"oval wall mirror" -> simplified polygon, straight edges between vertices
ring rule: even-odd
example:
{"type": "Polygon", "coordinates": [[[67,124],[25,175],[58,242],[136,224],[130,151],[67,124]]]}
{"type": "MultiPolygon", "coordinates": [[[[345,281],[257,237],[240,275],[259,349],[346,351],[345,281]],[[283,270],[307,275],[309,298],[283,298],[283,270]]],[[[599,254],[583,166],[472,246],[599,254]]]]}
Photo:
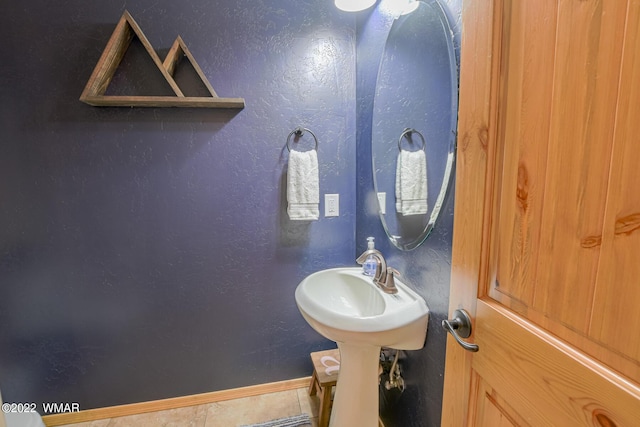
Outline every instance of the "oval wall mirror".
{"type": "Polygon", "coordinates": [[[372,154],[374,187],[378,197],[380,218],[387,235],[394,246],[403,250],[413,250],[426,239],[434,227],[451,183],[455,153],[458,101],[458,75],[452,31],[444,11],[437,0],[418,1],[412,12],[400,16],[392,23],[381,60],[377,78],[372,119],[372,154]]]}

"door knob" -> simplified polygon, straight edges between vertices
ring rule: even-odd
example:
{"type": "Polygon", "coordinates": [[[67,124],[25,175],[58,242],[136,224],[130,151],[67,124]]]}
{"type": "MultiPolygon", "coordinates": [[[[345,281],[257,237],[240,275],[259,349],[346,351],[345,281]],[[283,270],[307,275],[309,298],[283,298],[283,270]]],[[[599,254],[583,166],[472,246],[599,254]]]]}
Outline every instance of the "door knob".
{"type": "Polygon", "coordinates": [[[471,318],[465,310],[461,309],[458,309],[454,311],[452,319],[442,321],[442,326],[447,332],[451,333],[456,341],[466,350],[473,352],[477,352],[479,349],[478,345],[469,343],[462,340],[462,338],[467,338],[471,335],[472,329],[471,318]]]}

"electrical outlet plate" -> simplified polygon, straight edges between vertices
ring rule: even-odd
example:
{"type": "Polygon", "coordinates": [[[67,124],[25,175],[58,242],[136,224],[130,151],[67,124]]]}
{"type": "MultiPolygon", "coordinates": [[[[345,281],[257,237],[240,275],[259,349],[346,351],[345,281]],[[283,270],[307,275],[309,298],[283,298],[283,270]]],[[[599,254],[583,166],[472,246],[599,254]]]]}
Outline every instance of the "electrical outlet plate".
{"type": "Polygon", "coordinates": [[[334,217],[339,216],[339,194],[325,194],[325,217],[334,217]]]}

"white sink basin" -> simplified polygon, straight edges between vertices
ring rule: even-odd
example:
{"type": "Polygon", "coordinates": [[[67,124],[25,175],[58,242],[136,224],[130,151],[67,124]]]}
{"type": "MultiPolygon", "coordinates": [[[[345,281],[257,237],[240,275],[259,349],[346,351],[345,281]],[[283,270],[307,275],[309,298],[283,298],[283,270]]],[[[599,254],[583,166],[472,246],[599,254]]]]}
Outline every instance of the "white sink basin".
{"type": "Polygon", "coordinates": [[[378,427],[378,371],[380,348],[385,347],[406,350],[417,350],[424,346],[427,330],[429,310],[424,299],[396,278],[397,294],[386,294],[368,277],[363,275],[360,267],[326,269],[309,275],[296,288],[295,297],[299,310],[310,326],[323,336],[336,342],[340,351],[341,363],[330,423],[330,427],[378,427]]]}
{"type": "Polygon", "coordinates": [[[338,342],[354,342],[404,350],[415,350],[423,347],[426,335],[429,311],[424,299],[396,278],[397,294],[386,294],[374,284],[371,278],[362,274],[362,269],[357,267],[325,269],[311,274],[298,285],[295,294],[297,305],[303,316],[314,329],[326,338],[338,342]]]}

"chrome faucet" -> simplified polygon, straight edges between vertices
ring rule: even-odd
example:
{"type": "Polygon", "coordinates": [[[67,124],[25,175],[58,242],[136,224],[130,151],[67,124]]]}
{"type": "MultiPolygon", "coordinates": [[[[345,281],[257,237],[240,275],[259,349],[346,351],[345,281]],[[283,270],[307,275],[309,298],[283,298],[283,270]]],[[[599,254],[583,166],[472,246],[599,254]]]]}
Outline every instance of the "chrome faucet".
{"type": "Polygon", "coordinates": [[[373,282],[381,288],[385,293],[394,294],[398,292],[395,282],[394,275],[399,274],[397,270],[391,267],[387,267],[386,261],[383,256],[382,253],[375,249],[369,249],[364,252],[355,260],[360,265],[364,264],[364,263],[369,256],[373,256],[377,261],[377,265],[376,272],[373,278],[373,282]]]}

